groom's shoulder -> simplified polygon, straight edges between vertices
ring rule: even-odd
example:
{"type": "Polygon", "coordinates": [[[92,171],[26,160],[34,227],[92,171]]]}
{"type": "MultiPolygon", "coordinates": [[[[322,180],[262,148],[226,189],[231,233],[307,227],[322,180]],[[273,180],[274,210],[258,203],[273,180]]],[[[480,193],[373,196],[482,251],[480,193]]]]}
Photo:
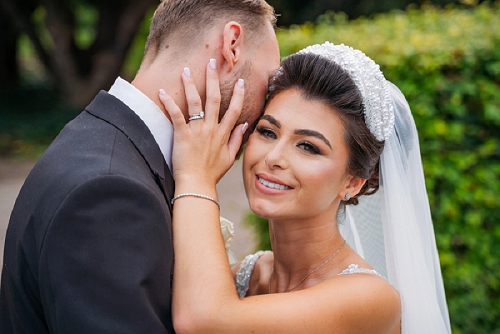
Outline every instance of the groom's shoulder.
{"type": "MultiPolygon", "coordinates": [[[[126,113],[133,113],[122,104],[119,100],[107,93],[101,92],[89,106],[94,105],[91,109],[97,116],[88,111],[88,107],[65,126],[38,161],[26,180],[19,196],[18,202],[24,202],[44,207],[44,211],[60,202],[74,189],[91,178],[119,175],[142,182],[157,193],[156,184],[147,162],[125,131],[112,122],[120,123],[119,117],[129,117],[126,124],[129,128],[136,126],[131,122],[139,122],[126,113]],[[105,103],[98,102],[101,100],[109,101],[105,103]]],[[[137,132],[133,129],[128,132],[145,141],[152,140],[146,132],[141,132],[139,123],[137,132]]],[[[124,182],[124,178],[111,178],[116,182],[124,182]]]]}
{"type": "Polygon", "coordinates": [[[140,173],[149,172],[145,158],[133,141],[149,142],[155,139],[144,129],[145,125],[133,112],[120,101],[113,96],[105,92],[100,92],[90,105],[75,118],[64,126],[64,127],[42,156],[35,168],[42,170],[46,173],[54,173],[67,174],[74,178],[82,177],[87,178],[91,175],[123,172],[129,175],[140,173]]]}
{"type": "Polygon", "coordinates": [[[52,143],[36,164],[23,185],[18,200],[23,207],[30,205],[37,205],[47,212],[51,207],[55,210],[56,206],[74,189],[94,178],[98,177],[102,180],[108,178],[115,183],[122,183],[129,179],[136,180],[145,184],[151,189],[157,192],[155,180],[151,176],[151,172],[145,160],[125,135],[113,126],[83,111],[80,115],[66,125],[59,135],[52,143]],[[125,178],[111,177],[114,175],[121,175],[125,178]]]}

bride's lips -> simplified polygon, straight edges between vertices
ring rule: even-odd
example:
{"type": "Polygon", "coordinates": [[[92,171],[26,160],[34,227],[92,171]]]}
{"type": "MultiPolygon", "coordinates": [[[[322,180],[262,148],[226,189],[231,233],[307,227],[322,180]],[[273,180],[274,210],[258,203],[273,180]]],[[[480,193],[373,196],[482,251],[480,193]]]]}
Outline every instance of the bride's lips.
{"type": "Polygon", "coordinates": [[[261,192],[265,194],[271,194],[269,195],[278,194],[282,194],[287,192],[293,188],[285,184],[279,180],[270,176],[262,174],[257,174],[255,181],[255,187],[261,192]]]}

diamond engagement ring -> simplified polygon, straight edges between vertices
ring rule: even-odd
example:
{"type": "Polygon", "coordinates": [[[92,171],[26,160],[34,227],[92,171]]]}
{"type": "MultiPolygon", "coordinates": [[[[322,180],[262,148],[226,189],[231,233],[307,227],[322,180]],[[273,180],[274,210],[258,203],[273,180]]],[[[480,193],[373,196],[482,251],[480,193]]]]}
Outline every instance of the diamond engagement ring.
{"type": "Polygon", "coordinates": [[[189,121],[200,119],[203,119],[205,115],[204,111],[200,111],[200,112],[201,113],[192,115],[189,117],[189,121]]]}

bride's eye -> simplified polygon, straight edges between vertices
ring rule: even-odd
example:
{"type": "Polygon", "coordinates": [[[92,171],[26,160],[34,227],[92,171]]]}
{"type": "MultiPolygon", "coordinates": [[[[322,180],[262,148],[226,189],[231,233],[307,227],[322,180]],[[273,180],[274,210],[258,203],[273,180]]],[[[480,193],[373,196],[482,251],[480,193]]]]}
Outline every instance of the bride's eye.
{"type": "Polygon", "coordinates": [[[257,132],[263,136],[272,139],[276,139],[277,137],[275,133],[270,129],[265,127],[259,126],[257,126],[256,129],[257,132]]]}
{"type": "Polygon", "coordinates": [[[308,142],[302,142],[297,145],[297,146],[303,150],[314,154],[319,154],[321,153],[319,149],[314,145],[308,142]]]}

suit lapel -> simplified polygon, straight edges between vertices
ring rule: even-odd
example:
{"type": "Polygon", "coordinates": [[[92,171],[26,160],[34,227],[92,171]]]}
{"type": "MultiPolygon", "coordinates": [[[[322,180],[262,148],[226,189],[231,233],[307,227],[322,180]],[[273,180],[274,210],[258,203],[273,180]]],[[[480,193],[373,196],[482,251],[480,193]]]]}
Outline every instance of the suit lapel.
{"type": "Polygon", "coordinates": [[[127,136],[143,157],[155,178],[156,182],[162,191],[171,210],[170,198],[172,198],[174,190],[174,181],[171,173],[164,159],[159,147],[147,126],[144,123],[132,110],[121,101],[112,95],[102,90],[87,107],[85,110],[89,113],[112,125],[127,136]]]}

